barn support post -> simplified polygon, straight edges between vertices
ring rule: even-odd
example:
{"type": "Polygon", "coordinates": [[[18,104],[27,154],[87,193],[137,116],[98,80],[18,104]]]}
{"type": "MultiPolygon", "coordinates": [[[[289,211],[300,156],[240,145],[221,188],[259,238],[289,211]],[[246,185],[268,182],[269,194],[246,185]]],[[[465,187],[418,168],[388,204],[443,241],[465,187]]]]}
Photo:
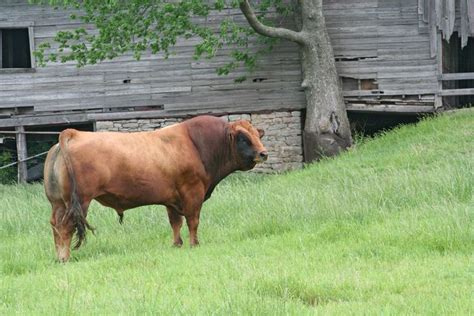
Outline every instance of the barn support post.
{"type": "Polygon", "coordinates": [[[435,100],[434,105],[435,111],[442,107],[443,105],[442,93],[443,87],[442,81],[443,69],[443,54],[442,37],[441,32],[438,32],[437,36],[436,37],[436,59],[437,63],[438,85],[438,90],[435,96],[435,100]]]}
{"type": "Polygon", "coordinates": [[[26,136],[25,131],[23,126],[19,126],[15,128],[16,132],[17,159],[18,161],[18,183],[26,183],[27,179],[27,164],[25,160],[27,159],[27,149],[26,136]]]}

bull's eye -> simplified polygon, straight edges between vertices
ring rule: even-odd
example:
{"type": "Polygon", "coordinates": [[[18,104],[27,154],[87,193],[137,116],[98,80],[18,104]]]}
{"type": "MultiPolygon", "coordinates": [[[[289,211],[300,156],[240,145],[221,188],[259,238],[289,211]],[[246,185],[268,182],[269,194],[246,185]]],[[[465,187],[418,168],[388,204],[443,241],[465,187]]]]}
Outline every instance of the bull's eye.
{"type": "Polygon", "coordinates": [[[253,163],[255,156],[255,152],[253,148],[251,140],[243,133],[241,132],[237,134],[236,143],[237,150],[242,160],[247,162],[250,163],[248,164],[253,163]]]}
{"type": "Polygon", "coordinates": [[[237,142],[242,144],[249,145],[250,145],[250,141],[246,135],[242,133],[239,133],[237,137],[237,142]]]}

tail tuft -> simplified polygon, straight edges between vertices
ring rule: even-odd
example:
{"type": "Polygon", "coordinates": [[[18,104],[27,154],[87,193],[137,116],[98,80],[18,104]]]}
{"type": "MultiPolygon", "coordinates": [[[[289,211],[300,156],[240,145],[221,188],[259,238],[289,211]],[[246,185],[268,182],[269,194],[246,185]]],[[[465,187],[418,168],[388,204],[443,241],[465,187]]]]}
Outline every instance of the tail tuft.
{"type": "Polygon", "coordinates": [[[73,249],[78,249],[86,240],[86,233],[88,229],[93,233],[95,232],[95,228],[90,225],[85,217],[79,200],[76,192],[74,191],[72,194],[72,201],[70,209],[69,216],[73,221],[75,229],[75,239],[76,241],[73,249]]]}

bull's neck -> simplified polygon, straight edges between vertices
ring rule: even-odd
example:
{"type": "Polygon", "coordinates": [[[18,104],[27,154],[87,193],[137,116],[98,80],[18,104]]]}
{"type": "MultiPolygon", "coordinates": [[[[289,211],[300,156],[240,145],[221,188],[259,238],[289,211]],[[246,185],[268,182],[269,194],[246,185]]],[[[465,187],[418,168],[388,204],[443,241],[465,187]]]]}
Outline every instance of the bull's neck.
{"type": "Polygon", "coordinates": [[[205,196],[206,201],[211,195],[214,189],[218,183],[230,174],[235,171],[239,169],[237,164],[232,160],[232,152],[230,151],[224,155],[215,157],[216,160],[220,160],[222,164],[220,168],[213,170],[204,164],[210,178],[210,182],[205,196]]]}
{"type": "Polygon", "coordinates": [[[218,119],[201,119],[191,120],[187,122],[188,130],[189,134],[194,145],[198,152],[210,182],[209,185],[211,191],[220,181],[231,173],[239,169],[239,164],[235,157],[233,142],[230,136],[228,124],[218,119]]]}
{"type": "Polygon", "coordinates": [[[215,153],[212,157],[212,164],[205,165],[206,170],[209,174],[211,178],[211,182],[214,186],[218,183],[223,179],[233,172],[239,170],[239,165],[235,159],[235,155],[232,144],[229,138],[225,137],[223,141],[222,147],[214,152],[215,153]]]}

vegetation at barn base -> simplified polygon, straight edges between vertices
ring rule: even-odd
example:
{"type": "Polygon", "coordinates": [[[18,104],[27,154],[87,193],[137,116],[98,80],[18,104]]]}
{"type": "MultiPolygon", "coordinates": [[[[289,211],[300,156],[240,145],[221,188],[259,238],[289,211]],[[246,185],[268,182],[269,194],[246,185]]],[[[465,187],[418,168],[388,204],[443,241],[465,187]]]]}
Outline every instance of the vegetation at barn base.
{"type": "MultiPolygon", "coordinates": [[[[46,152],[57,142],[57,136],[53,138],[51,137],[46,138],[42,137],[35,137],[35,135],[29,135],[27,139],[28,156],[31,157],[38,154],[46,152]]],[[[18,165],[15,164],[11,166],[0,170],[0,184],[15,184],[17,181],[18,171],[18,165]]],[[[16,152],[9,148],[0,149],[0,167],[17,162],[16,152]]],[[[44,155],[27,161],[27,167],[32,168],[36,167],[41,169],[33,171],[38,177],[42,176],[42,168],[46,155],[44,155]]],[[[38,178],[30,179],[27,181],[38,181],[38,178]]],[[[29,176],[32,175],[32,170],[29,168],[29,176]]]]}
{"type": "Polygon", "coordinates": [[[472,300],[474,237],[474,167],[474,109],[469,109],[425,120],[415,126],[402,127],[374,139],[364,140],[351,150],[334,159],[329,159],[288,174],[269,176],[242,174],[231,177],[218,187],[212,198],[203,207],[201,231],[201,246],[191,250],[186,243],[182,249],[171,248],[171,234],[164,208],[146,207],[126,213],[124,225],[119,225],[114,211],[95,204],[91,206],[90,221],[98,231],[80,251],[73,253],[73,261],[65,265],[56,263],[49,223],[50,208],[39,185],[0,186],[1,219],[0,224],[0,314],[171,314],[251,314],[266,315],[323,313],[328,314],[467,314],[474,313],[472,300]]]}
{"type": "MultiPolygon", "coordinates": [[[[11,166],[13,167],[8,167],[0,170],[0,184],[11,184],[15,182],[16,180],[17,171],[16,166],[11,166]]],[[[12,153],[8,151],[2,151],[4,152],[0,152],[0,167],[5,166],[15,161],[14,160],[12,153]]]]}

